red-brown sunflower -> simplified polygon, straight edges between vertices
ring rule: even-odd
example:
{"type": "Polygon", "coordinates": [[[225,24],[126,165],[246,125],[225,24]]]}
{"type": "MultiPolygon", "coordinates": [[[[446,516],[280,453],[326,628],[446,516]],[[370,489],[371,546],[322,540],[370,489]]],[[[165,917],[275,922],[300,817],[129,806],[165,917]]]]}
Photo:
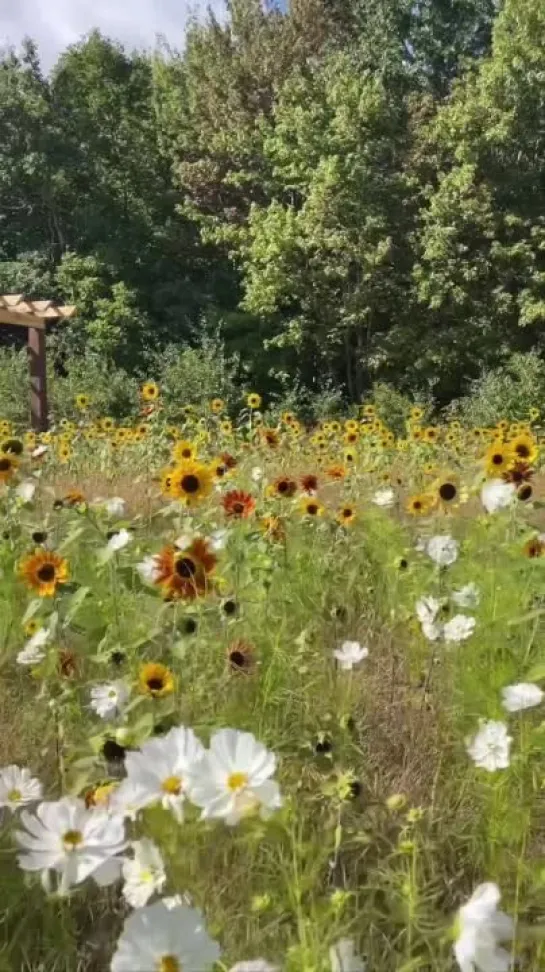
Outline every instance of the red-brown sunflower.
{"type": "Polygon", "coordinates": [[[255,509],[256,504],[254,497],[250,494],[240,490],[231,490],[223,496],[222,503],[226,516],[233,518],[245,519],[251,516],[255,509]]]}
{"type": "Polygon", "coordinates": [[[271,485],[270,490],[272,494],[285,498],[290,498],[297,492],[297,483],[289,477],[285,476],[280,476],[271,485]]]}
{"type": "Polygon", "coordinates": [[[305,474],[301,479],[301,486],[304,492],[309,494],[313,494],[317,491],[319,482],[318,477],[314,474],[305,474]]]}
{"type": "Polygon", "coordinates": [[[197,536],[185,549],[180,549],[172,545],[165,547],[160,553],[155,556],[155,566],[154,583],[162,588],[166,599],[194,599],[205,594],[209,586],[209,578],[217,565],[217,558],[211,551],[206,539],[197,536]]]}

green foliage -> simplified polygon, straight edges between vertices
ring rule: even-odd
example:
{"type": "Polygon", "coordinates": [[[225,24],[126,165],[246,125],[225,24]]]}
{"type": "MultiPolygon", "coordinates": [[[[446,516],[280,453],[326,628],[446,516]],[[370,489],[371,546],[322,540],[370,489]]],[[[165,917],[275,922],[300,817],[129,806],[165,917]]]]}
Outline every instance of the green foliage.
{"type": "Polygon", "coordinates": [[[478,426],[493,425],[500,417],[515,421],[527,421],[529,410],[533,408],[542,409],[545,398],[545,363],[541,357],[534,352],[524,353],[515,354],[499,367],[489,370],[478,380],[471,383],[468,395],[452,403],[449,410],[453,417],[459,418],[463,421],[478,426]]]}
{"type": "Polygon", "coordinates": [[[15,423],[20,427],[24,427],[29,423],[28,364],[28,357],[26,347],[18,350],[13,348],[0,346],[0,410],[1,416],[15,423]]]}
{"type": "Polygon", "coordinates": [[[199,347],[181,347],[169,344],[163,351],[149,357],[147,365],[148,374],[155,376],[159,383],[165,399],[166,416],[173,421],[179,421],[182,415],[182,407],[186,404],[204,407],[216,396],[222,399],[230,406],[240,402],[240,393],[237,387],[238,369],[237,357],[227,356],[224,346],[218,338],[209,338],[205,337],[199,347]]]}

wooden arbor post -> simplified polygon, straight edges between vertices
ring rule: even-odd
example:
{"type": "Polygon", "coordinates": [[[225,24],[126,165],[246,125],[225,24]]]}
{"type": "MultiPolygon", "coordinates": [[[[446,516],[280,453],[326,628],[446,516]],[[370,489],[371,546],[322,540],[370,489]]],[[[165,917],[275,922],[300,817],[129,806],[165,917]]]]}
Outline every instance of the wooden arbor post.
{"type": "Polygon", "coordinates": [[[0,295],[0,324],[24,326],[28,329],[28,343],[31,392],[30,397],[31,424],[36,431],[43,431],[47,428],[48,418],[47,386],[46,375],[46,354],[45,337],[47,324],[73,317],[76,313],[75,306],[58,306],[51,300],[37,301],[25,301],[22,295],[0,295]]]}

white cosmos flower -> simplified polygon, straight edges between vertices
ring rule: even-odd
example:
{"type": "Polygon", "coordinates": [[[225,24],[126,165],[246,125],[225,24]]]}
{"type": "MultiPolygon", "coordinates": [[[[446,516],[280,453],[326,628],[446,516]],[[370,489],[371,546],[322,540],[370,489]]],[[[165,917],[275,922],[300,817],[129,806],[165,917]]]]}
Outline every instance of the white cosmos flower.
{"type": "Polygon", "coordinates": [[[142,580],[147,583],[154,583],[159,575],[158,560],[157,555],[151,555],[146,557],[143,561],[137,564],[136,568],[142,580]]]}
{"type": "Polygon", "coordinates": [[[17,656],[17,662],[22,665],[35,665],[42,661],[45,657],[44,647],[50,639],[51,633],[50,629],[44,627],[35,632],[17,656]]]}
{"type": "Polygon", "coordinates": [[[454,563],[458,556],[458,543],[451,535],[436,535],[429,539],[426,546],[426,551],[429,557],[439,566],[448,566],[454,563]]]}
{"type": "Polygon", "coordinates": [[[214,552],[219,552],[225,548],[229,535],[228,529],[223,528],[217,530],[212,533],[209,539],[209,543],[210,549],[214,552]]]}
{"type": "Polygon", "coordinates": [[[38,779],[32,776],[29,768],[21,768],[16,765],[10,765],[0,769],[0,808],[6,807],[12,810],[41,799],[42,793],[42,784],[38,779]]]}
{"type": "Polygon", "coordinates": [[[386,488],[376,491],[372,500],[375,505],[382,508],[388,508],[394,505],[395,499],[395,494],[393,488],[386,488]]]}
{"type": "Polygon", "coordinates": [[[136,908],[144,907],[155,892],[161,892],[166,882],[166,877],[163,859],[159,850],[153,841],[147,838],[132,842],[131,847],[135,856],[131,858],[125,858],[122,867],[124,882],[122,892],[124,897],[131,907],[136,908]]]}
{"type": "Polygon", "coordinates": [[[366,963],[356,954],[353,940],[348,938],[343,938],[330,948],[329,954],[331,965],[331,972],[365,972],[366,967],[366,963]]]}
{"type": "Polygon", "coordinates": [[[25,480],[19,484],[16,489],[16,496],[24,503],[28,503],[32,502],[37,486],[36,482],[33,480],[25,480]]]}
{"type": "Polygon", "coordinates": [[[202,818],[223,818],[228,825],[234,825],[246,816],[258,811],[264,819],[283,804],[278,784],[272,778],[276,768],[276,756],[250,733],[229,729],[222,729],[212,735],[210,747],[200,765],[196,767],[190,783],[189,795],[191,800],[202,808],[202,818]]]}
{"type": "Polygon", "coordinates": [[[278,966],[273,965],[263,959],[257,959],[255,960],[249,960],[238,962],[228,971],[230,972],[279,972],[278,966]]]}
{"type": "Polygon", "coordinates": [[[460,908],[457,918],[457,928],[458,932],[454,948],[455,958],[461,972],[508,972],[512,967],[511,954],[498,944],[512,938],[514,931],[514,922],[509,916],[497,909],[501,896],[498,886],[490,881],[478,886],[467,903],[460,908]]]}
{"type": "Polygon", "coordinates": [[[488,513],[494,513],[501,509],[511,505],[515,498],[516,490],[514,484],[498,479],[493,479],[484,484],[481,491],[481,500],[482,504],[488,513]]]}
{"type": "Polygon", "coordinates": [[[208,934],[205,927],[203,913],[199,910],[180,905],[170,908],[161,901],[134,912],[127,918],[110,965],[111,972],[154,972],[158,970],[166,972],[208,972],[220,956],[220,947],[208,934]]]}
{"type": "Polygon", "coordinates": [[[362,645],[356,641],[344,641],[339,649],[334,650],[333,655],[338,662],[340,668],[344,670],[351,670],[357,664],[369,655],[369,651],[367,647],[362,645]]]}
{"type": "Polygon", "coordinates": [[[103,500],[104,508],[108,515],[113,518],[121,518],[125,513],[126,507],[126,503],[124,499],[120,497],[113,497],[104,501],[103,500]]]}
{"type": "Polygon", "coordinates": [[[481,720],[480,727],[476,735],[467,742],[467,751],[477,766],[491,772],[508,767],[510,762],[509,756],[512,737],[508,735],[507,727],[503,722],[481,720]]]}
{"type": "Polygon", "coordinates": [[[190,728],[182,726],[173,728],[164,737],[148,739],[139,750],[127,752],[125,759],[125,767],[127,776],[115,793],[113,802],[118,811],[133,816],[137,810],[154,803],[160,803],[164,807],[171,810],[180,822],[183,818],[183,806],[187,796],[188,779],[194,768],[204,758],[205,750],[201,743],[190,728]]]}
{"type": "Polygon", "coordinates": [[[68,796],[54,802],[41,802],[34,813],[22,810],[21,823],[24,829],[17,832],[15,836],[22,851],[18,856],[19,867],[27,871],[41,871],[44,879],[51,870],[60,875],[60,891],[65,894],[71,886],[79,884],[91,875],[102,885],[111,883],[119,876],[121,869],[120,855],[125,848],[123,819],[103,810],[87,809],[83,800],[68,796]]]}
{"type": "Polygon", "coordinates": [[[124,528],[113,534],[108,541],[107,548],[112,551],[116,552],[124,548],[131,542],[132,538],[131,533],[126,529],[124,528]]]}
{"type": "Polygon", "coordinates": [[[502,690],[503,706],[508,712],[516,712],[531,708],[538,705],[542,702],[545,693],[536,685],[532,683],[518,683],[506,687],[502,690]]]}
{"type": "Polygon", "coordinates": [[[478,605],[480,600],[480,596],[478,587],[473,581],[452,593],[452,599],[459,607],[474,607],[478,605]]]}
{"type": "Polygon", "coordinates": [[[90,692],[91,698],[90,706],[97,715],[104,719],[112,718],[121,711],[129,695],[128,689],[124,683],[120,681],[102,684],[93,687],[90,692]]]}
{"type": "Polygon", "coordinates": [[[256,483],[260,482],[263,477],[264,473],[262,468],[257,466],[252,468],[251,472],[251,476],[252,480],[256,483]]]}
{"type": "Polygon", "coordinates": [[[425,596],[418,600],[415,607],[417,617],[421,624],[423,635],[430,641],[437,641],[442,635],[443,629],[441,624],[437,620],[437,616],[442,607],[444,602],[432,596],[425,596]]]}
{"type": "Polygon", "coordinates": [[[31,453],[31,458],[39,458],[43,456],[43,455],[47,453],[49,447],[46,445],[38,445],[31,453]]]}
{"type": "Polygon", "coordinates": [[[468,639],[472,634],[474,630],[476,622],[474,618],[466,615],[458,614],[445,623],[443,627],[443,634],[444,638],[447,643],[457,643],[468,639]]]}

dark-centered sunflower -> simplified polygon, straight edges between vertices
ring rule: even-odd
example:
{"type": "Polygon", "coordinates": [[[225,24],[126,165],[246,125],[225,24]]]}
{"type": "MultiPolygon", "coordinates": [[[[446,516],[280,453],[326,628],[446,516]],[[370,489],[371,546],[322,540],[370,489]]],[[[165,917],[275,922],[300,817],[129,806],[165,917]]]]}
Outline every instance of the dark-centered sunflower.
{"type": "Polygon", "coordinates": [[[213,472],[208,466],[193,460],[185,460],[175,467],[172,473],[169,495],[183,502],[186,506],[191,507],[195,506],[211,492],[213,485],[213,472]]]}
{"type": "Polygon", "coordinates": [[[217,564],[217,558],[211,551],[205,538],[197,537],[187,547],[180,549],[172,545],[167,546],[155,556],[155,570],[154,583],[162,588],[166,599],[177,599],[184,598],[190,600],[205,594],[209,586],[209,579],[217,564]]]}
{"type": "Polygon", "coordinates": [[[252,495],[241,490],[231,490],[224,495],[222,499],[222,505],[227,517],[241,519],[245,519],[251,516],[255,509],[256,503],[252,495]]]}
{"type": "Polygon", "coordinates": [[[2,453],[0,456],[0,483],[7,483],[13,478],[17,471],[18,467],[18,462],[15,456],[10,453],[2,453]]]}
{"type": "Polygon", "coordinates": [[[66,560],[53,552],[38,548],[34,553],[24,558],[19,567],[19,576],[24,580],[28,587],[36,591],[40,597],[49,597],[54,595],[58,585],[66,582],[68,578],[68,564],[66,560]]]}
{"type": "Polygon", "coordinates": [[[149,662],[141,666],[138,679],[140,689],[141,693],[156,698],[161,698],[172,693],[175,688],[175,680],[172,671],[167,667],[161,663],[149,662]]]}
{"type": "Polygon", "coordinates": [[[157,400],[159,396],[159,388],[157,384],[153,381],[147,381],[142,385],[141,392],[141,396],[144,401],[152,402],[157,400]]]}

